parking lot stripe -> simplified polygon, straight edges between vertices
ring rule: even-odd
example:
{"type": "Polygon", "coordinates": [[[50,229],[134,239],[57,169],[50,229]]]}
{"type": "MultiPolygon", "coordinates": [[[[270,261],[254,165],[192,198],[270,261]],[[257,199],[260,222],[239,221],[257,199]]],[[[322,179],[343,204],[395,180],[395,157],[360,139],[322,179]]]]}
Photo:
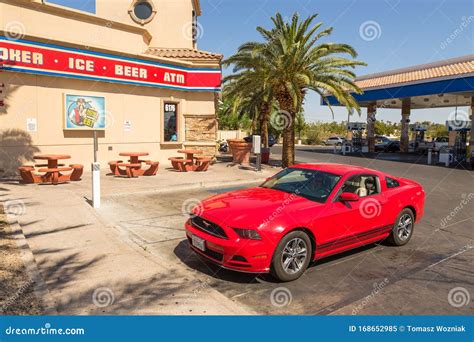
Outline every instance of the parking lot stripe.
{"type": "Polygon", "coordinates": [[[474,248],[474,246],[470,245],[466,245],[459,251],[455,253],[454,254],[442,259],[439,261],[427,267],[427,268],[431,268],[441,263],[459,255],[462,254],[467,251],[473,248],[474,248]]]}

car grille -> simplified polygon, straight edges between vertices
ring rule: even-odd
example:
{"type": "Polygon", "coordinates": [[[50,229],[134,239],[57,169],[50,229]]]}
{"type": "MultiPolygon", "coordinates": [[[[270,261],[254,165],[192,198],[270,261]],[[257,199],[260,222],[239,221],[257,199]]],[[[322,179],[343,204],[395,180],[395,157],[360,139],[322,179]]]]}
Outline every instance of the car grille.
{"type": "Polygon", "coordinates": [[[221,238],[226,239],[228,238],[224,230],[218,225],[199,216],[195,216],[191,218],[191,225],[195,228],[205,232],[212,235],[221,238]]]}

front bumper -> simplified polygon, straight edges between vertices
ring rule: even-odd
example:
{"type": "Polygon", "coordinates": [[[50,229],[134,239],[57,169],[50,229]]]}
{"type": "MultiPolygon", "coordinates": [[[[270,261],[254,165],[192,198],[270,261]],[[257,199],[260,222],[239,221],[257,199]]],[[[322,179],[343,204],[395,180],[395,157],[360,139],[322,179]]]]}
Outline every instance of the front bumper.
{"type": "Polygon", "coordinates": [[[209,260],[225,268],[238,271],[252,273],[268,273],[271,262],[272,254],[265,242],[261,240],[251,240],[232,237],[225,239],[214,236],[200,230],[194,227],[186,221],[185,227],[187,238],[190,246],[195,252],[209,260]],[[192,236],[194,235],[205,240],[205,250],[203,251],[192,245],[192,236]]]}

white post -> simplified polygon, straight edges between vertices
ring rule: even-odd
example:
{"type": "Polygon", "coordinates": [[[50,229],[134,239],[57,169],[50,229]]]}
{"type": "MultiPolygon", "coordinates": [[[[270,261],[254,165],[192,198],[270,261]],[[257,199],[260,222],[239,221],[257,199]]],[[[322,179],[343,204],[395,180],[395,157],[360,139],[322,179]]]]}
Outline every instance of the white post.
{"type": "Polygon", "coordinates": [[[428,150],[428,157],[427,164],[430,165],[432,164],[432,150],[430,147],[428,150]]]}
{"type": "Polygon", "coordinates": [[[451,155],[452,155],[450,151],[448,154],[448,158],[446,158],[445,162],[445,166],[448,167],[449,167],[450,163],[451,155]]]}
{"type": "Polygon", "coordinates": [[[92,177],[92,206],[97,209],[100,208],[100,201],[101,197],[100,192],[100,164],[97,160],[98,143],[97,132],[98,131],[94,131],[93,134],[94,161],[91,165],[92,177]]]}
{"type": "Polygon", "coordinates": [[[342,153],[345,157],[346,153],[346,147],[347,149],[345,142],[342,146],[342,153]]]}
{"type": "Polygon", "coordinates": [[[101,198],[100,193],[100,163],[96,162],[95,162],[91,164],[92,172],[92,200],[93,208],[97,208],[96,209],[100,208],[100,202],[101,198]]]}
{"type": "Polygon", "coordinates": [[[337,152],[337,148],[335,143],[333,146],[333,151],[335,155],[337,152]]]}

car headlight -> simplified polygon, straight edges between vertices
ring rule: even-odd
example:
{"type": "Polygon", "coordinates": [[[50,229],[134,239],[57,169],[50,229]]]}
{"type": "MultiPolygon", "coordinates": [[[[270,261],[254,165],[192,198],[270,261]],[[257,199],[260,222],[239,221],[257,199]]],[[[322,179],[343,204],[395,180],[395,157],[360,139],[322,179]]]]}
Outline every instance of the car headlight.
{"type": "Polygon", "coordinates": [[[261,237],[257,231],[252,229],[246,229],[234,228],[234,230],[241,238],[248,239],[257,240],[261,240],[261,237]]]}

